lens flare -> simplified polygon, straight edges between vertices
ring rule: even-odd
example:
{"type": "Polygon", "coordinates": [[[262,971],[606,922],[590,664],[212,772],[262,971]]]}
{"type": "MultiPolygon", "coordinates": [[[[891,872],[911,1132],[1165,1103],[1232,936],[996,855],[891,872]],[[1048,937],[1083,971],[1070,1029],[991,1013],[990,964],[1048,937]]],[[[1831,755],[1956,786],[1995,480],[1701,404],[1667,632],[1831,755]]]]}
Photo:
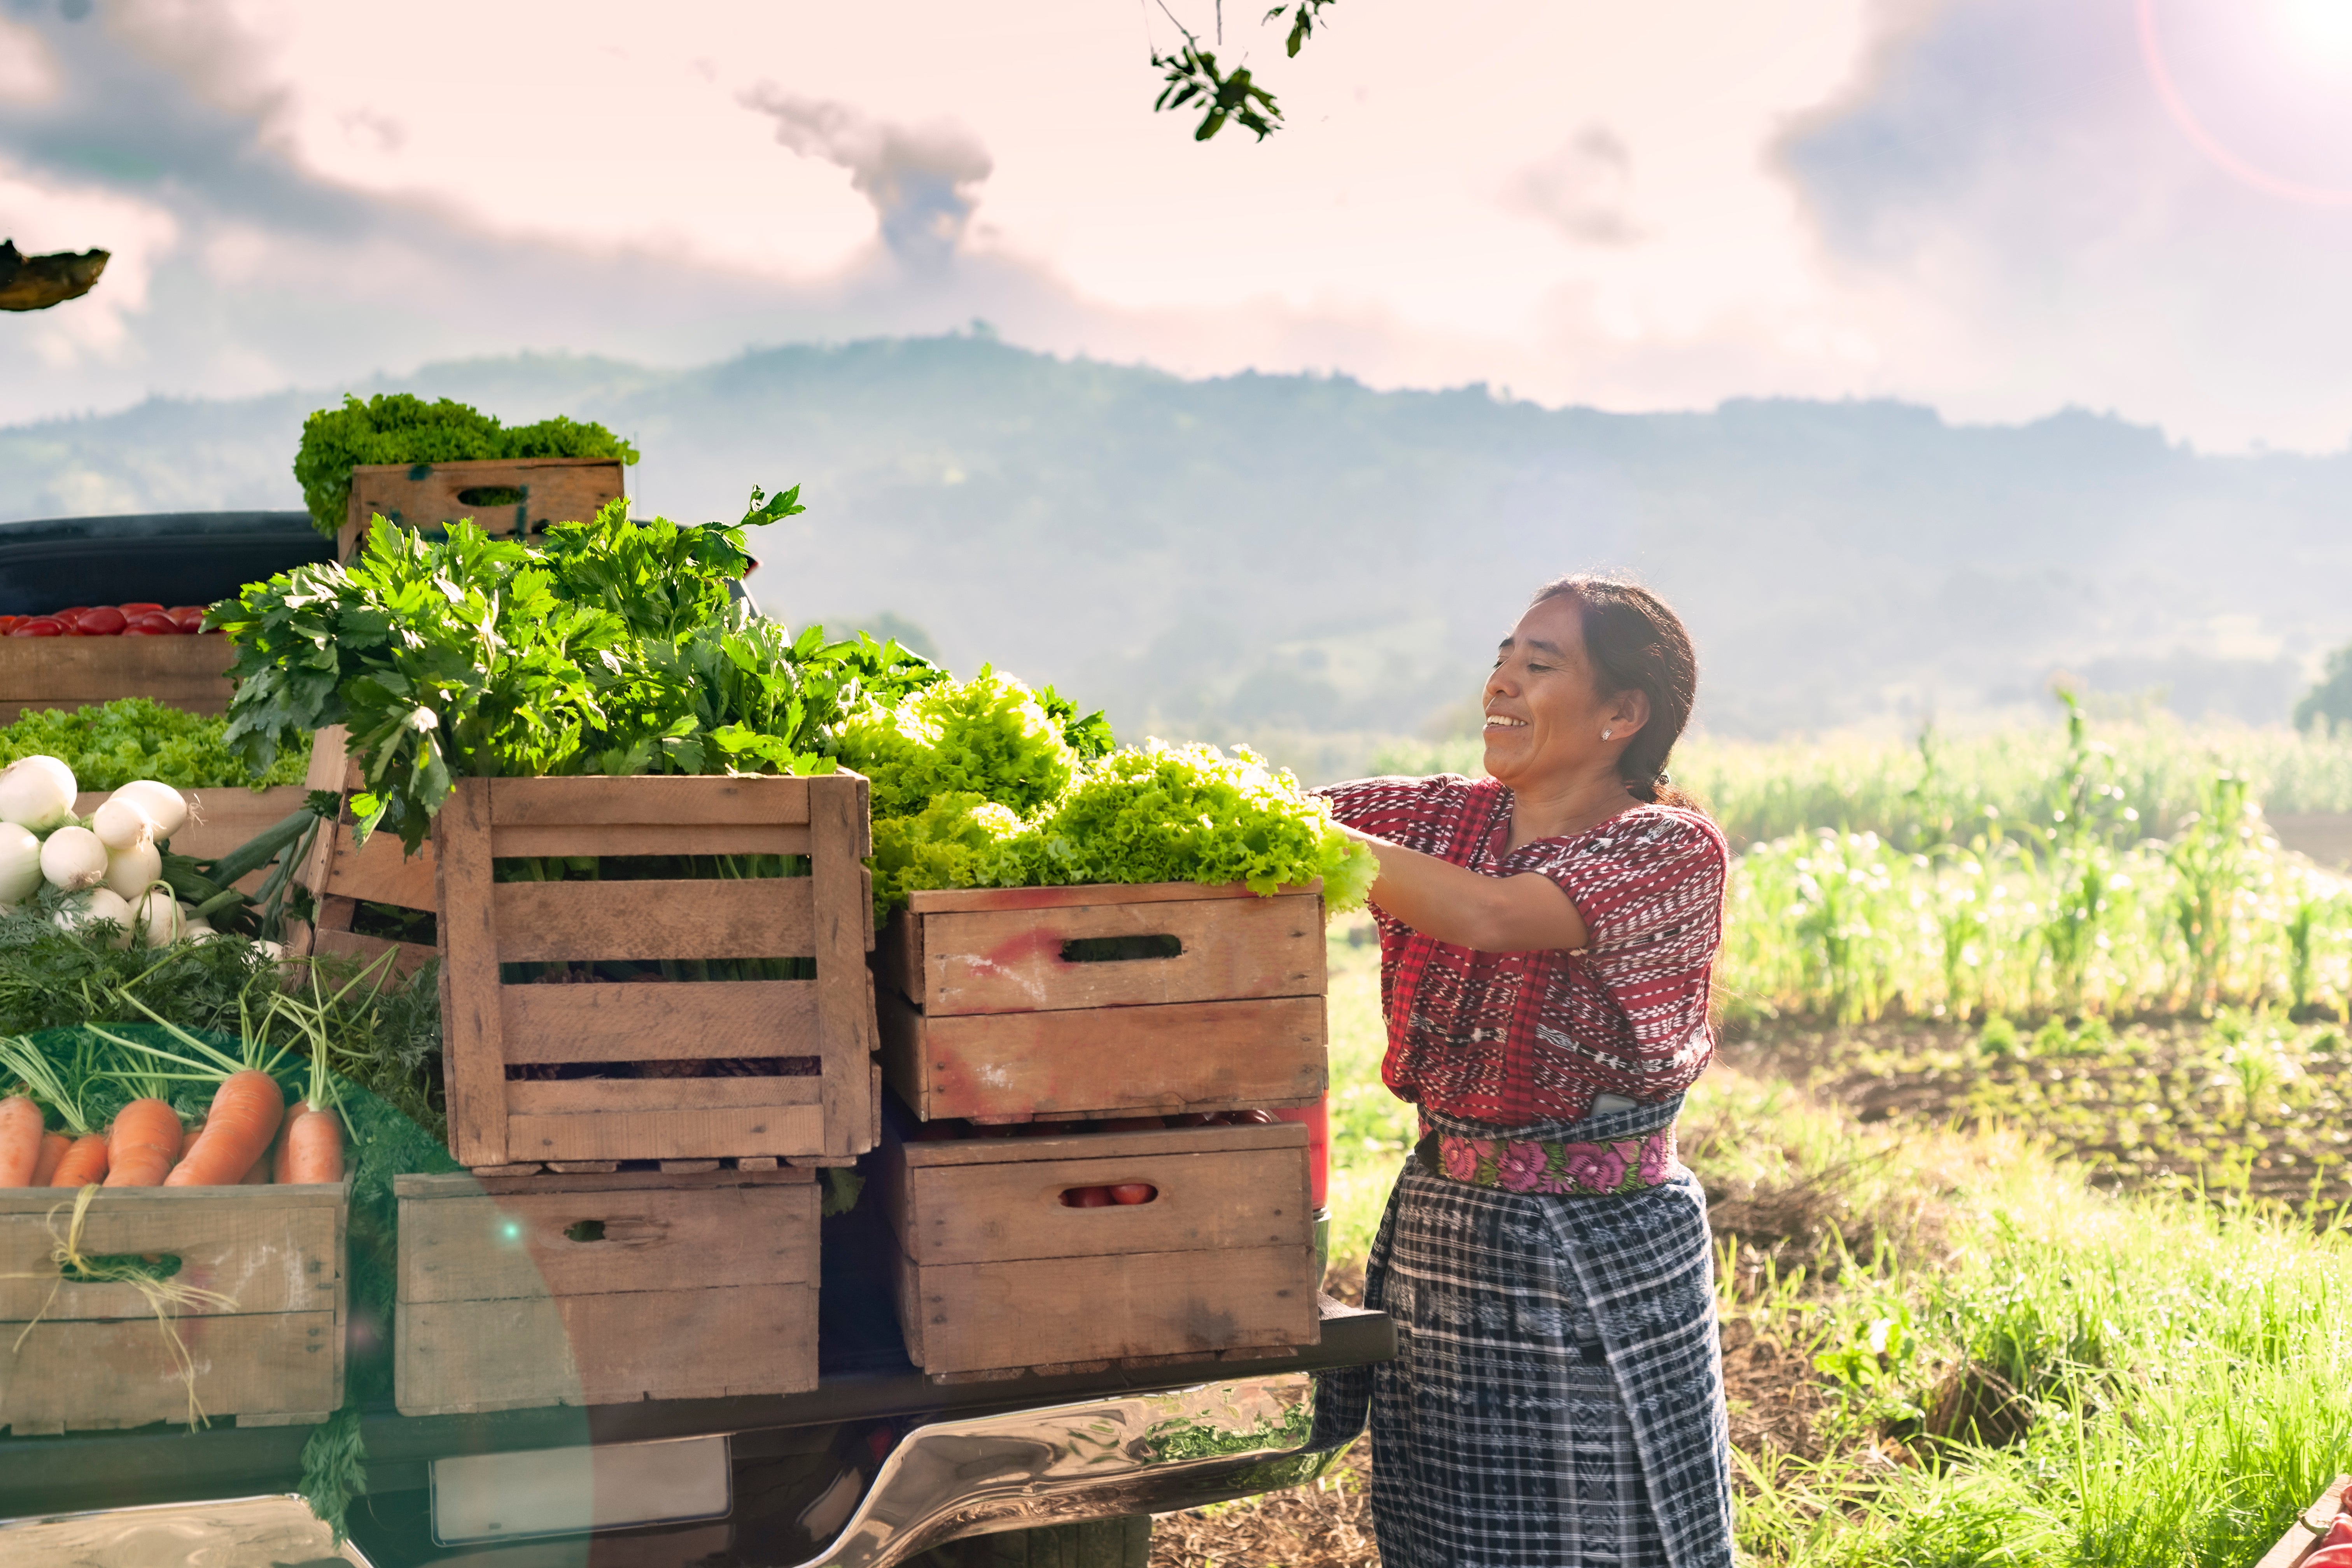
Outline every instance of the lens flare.
{"type": "MultiPolygon", "coordinates": [[[[2137,0],[2137,27],[2142,52],[2154,89],[2180,130],[2211,162],[2240,181],[2264,193],[2305,205],[2326,206],[2352,205],[2352,188],[2319,186],[2284,179],[2240,156],[2211,132],[2188,103],[2168,63],[2155,14],[2155,0],[2137,0]]],[[[2319,40],[2340,37],[2347,56],[2352,56],[2352,0],[2289,0],[2284,20],[2298,37],[2310,37],[2315,51],[2325,46],[2319,40]]]]}

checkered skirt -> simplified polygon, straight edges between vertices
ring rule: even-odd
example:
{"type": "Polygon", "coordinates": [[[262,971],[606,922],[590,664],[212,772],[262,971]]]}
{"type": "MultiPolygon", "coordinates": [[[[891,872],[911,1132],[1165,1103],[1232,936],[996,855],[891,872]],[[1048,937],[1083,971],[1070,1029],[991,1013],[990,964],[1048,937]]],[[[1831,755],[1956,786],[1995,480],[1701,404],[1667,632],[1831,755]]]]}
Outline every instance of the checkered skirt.
{"type": "MultiPolygon", "coordinates": [[[[1704,1196],[1686,1169],[1657,1186],[1610,1197],[1523,1194],[1454,1181],[1411,1163],[1396,1185],[1370,1257],[1365,1301],[1396,1320],[1400,1355],[1390,1363],[1328,1375],[1322,1405],[1334,1421],[1360,1418],[1368,1397],[1373,1446],[1372,1504],[1383,1564],[1394,1568],[1727,1568],[1732,1562],[1728,1445],[1704,1196]]],[[[1575,1123],[1580,1136],[1633,1136],[1670,1108],[1648,1107],[1575,1123]]]]}

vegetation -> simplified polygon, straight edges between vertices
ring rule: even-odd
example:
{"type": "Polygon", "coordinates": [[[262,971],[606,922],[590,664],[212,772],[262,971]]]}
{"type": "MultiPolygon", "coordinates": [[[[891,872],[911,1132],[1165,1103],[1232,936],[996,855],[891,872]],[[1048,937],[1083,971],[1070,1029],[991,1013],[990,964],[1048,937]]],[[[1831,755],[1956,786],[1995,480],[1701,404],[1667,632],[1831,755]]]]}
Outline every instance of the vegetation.
{"type": "Polygon", "coordinates": [[[2339,725],[2352,730],[2352,645],[2336,650],[2328,656],[2321,680],[2299,700],[2293,713],[2294,723],[2298,730],[2317,729],[2324,732],[2333,732],[2339,725]]]}
{"type": "Polygon", "coordinates": [[[226,741],[227,719],[192,713],[136,696],[72,710],[27,710],[0,731],[0,767],[26,756],[48,755],[66,763],[82,791],[110,791],[136,779],[152,779],[182,789],[301,784],[307,773],[309,735],[297,736],[257,773],[226,741]]]}

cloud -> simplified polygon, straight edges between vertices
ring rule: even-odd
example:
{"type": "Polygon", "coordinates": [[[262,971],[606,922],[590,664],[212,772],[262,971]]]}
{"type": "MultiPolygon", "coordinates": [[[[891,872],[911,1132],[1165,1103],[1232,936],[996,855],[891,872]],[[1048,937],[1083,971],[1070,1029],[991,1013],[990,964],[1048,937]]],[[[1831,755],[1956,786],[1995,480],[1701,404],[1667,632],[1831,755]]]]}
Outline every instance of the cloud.
{"type": "Polygon", "coordinates": [[[774,120],[776,142],[803,156],[816,156],[851,172],[853,186],[873,204],[887,247],[902,260],[934,266],[957,250],[977,199],[975,187],[993,172],[992,159],[972,132],[946,121],[911,128],[876,119],[849,105],[787,93],[765,81],[742,93],[740,101],[774,120]]]}
{"type": "Polygon", "coordinates": [[[1522,209],[1546,219],[1573,239],[1594,245],[1617,246],[1633,243],[1642,237],[1628,214],[1632,179],[1632,157],[1623,140],[1603,124],[1587,124],[1549,157],[1522,172],[1510,195],[1522,209]]]}

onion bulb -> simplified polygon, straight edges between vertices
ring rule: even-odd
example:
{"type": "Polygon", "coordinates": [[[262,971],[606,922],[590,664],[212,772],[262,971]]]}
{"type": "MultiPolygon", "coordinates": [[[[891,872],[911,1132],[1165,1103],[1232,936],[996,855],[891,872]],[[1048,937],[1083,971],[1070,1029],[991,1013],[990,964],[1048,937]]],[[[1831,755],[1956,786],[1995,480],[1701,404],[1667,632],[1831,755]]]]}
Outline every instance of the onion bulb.
{"type": "Polygon", "coordinates": [[[155,837],[167,839],[181,829],[189,818],[190,809],[186,800],[177,789],[157,781],[142,779],[130,782],[115,789],[109,801],[122,801],[134,806],[154,825],[155,837]]]}
{"type": "Polygon", "coordinates": [[[143,840],[160,837],[158,826],[142,800],[135,797],[127,798],[118,793],[100,805],[90,820],[90,826],[110,851],[119,853],[143,840]]]}
{"type": "Polygon", "coordinates": [[[56,758],[37,755],[21,758],[0,772],[0,819],[25,826],[37,835],[72,820],[77,784],[70,769],[56,758]]]}
{"type": "Polygon", "coordinates": [[[142,837],[127,847],[115,849],[110,856],[104,885],[126,900],[138,900],[162,878],[162,856],[152,839],[142,837]]]}
{"type": "Polygon", "coordinates": [[[168,887],[156,887],[147,890],[131,907],[131,931],[150,948],[167,946],[184,935],[184,913],[168,887]]]}
{"type": "Polygon", "coordinates": [[[41,844],[30,829],[16,823],[0,823],[0,906],[14,906],[33,893],[43,880],[40,866],[41,844]]]}
{"type": "Polygon", "coordinates": [[[96,887],[106,879],[109,858],[105,846],[94,832],[76,825],[58,827],[43,842],[38,863],[44,878],[55,886],[68,892],[96,887]]]}
{"type": "Polygon", "coordinates": [[[128,903],[108,889],[98,887],[90,889],[72,905],[59,910],[53,919],[61,930],[75,931],[96,921],[111,921],[117,928],[108,945],[117,949],[127,949],[131,943],[131,911],[128,903]]]}

